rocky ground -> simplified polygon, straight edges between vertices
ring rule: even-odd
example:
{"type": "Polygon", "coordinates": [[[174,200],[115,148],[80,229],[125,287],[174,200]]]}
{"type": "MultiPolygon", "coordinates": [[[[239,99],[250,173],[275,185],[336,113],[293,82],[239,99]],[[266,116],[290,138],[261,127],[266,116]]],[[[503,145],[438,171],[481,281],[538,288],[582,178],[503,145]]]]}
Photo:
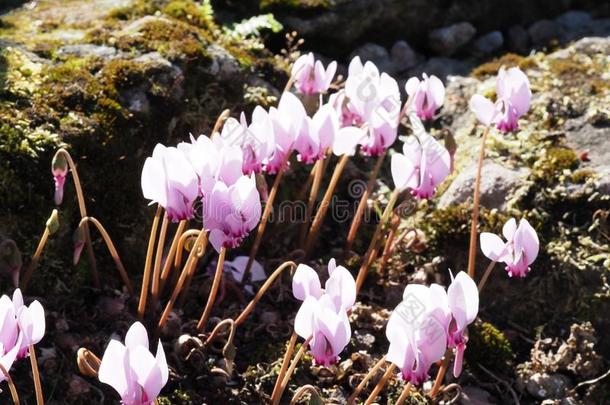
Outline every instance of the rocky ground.
{"type": "MultiPolygon", "coordinates": [[[[27,264],[53,206],[50,161],[56,147],[67,146],[77,161],[90,214],[100,219],[109,230],[136,285],[139,281],[152,214],[138,190],[142,162],[157,142],[176,143],[191,134],[207,133],[222,109],[249,110],[256,104],[273,105],[287,78],[287,68],[296,55],[296,38],[284,39],[280,23],[307,36],[306,46],[345,65],[353,53],[372,60],[401,81],[420,71],[439,74],[447,83],[447,101],[429,131],[439,139],[456,139],[455,173],[442,185],[438,199],[417,206],[401,219],[400,229],[417,228],[418,240],[404,240],[383,269],[378,262],[351,317],[355,335],[341,364],[330,369],[315,367],[307,358],[291,382],[291,390],[309,382],[321,388],[328,402],[342,404],[370,366],[386,351],[385,322],[407,282],[447,282],[446,268],[458,270],[465,268],[474,166],[481,131],[466,104],[473,93],[494,94],[494,76],[500,66],[520,66],[530,78],[533,93],[532,110],[521,120],[522,130],[515,134],[491,133],[482,184],[482,230],[498,232],[507,216],[526,216],[541,237],[541,253],[531,274],[524,280],[509,279],[501,268],[496,270],[482,295],[480,321],[472,328],[464,375],[460,379],[461,403],[601,403],[610,396],[610,379],[595,381],[609,369],[610,342],[603,332],[610,328],[608,274],[610,263],[610,23],[603,5],[592,2],[526,2],[510,6],[529,18],[501,9],[490,11],[490,2],[459,8],[453,2],[323,1],[204,2],[157,0],[52,0],[27,3],[1,16],[0,22],[0,236],[16,240],[27,264]],[[571,8],[586,7],[590,12],[565,12],[571,8]]],[[[47,335],[40,345],[44,388],[48,404],[116,403],[111,389],[78,373],[74,352],[83,345],[100,355],[113,332],[122,335],[134,318],[135,301],[125,293],[100,240],[94,241],[105,288],[93,294],[86,261],[71,265],[72,233],[79,219],[73,187],[68,184],[60,215],[60,231],[52,237],[28,293],[47,308],[47,335]]],[[[297,306],[286,276],[237,332],[235,370],[229,376],[221,345],[204,349],[191,321],[198,317],[211,282],[204,271],[200,271],[181,310],[162,334],[172,371],[162,404],[263,403],[272,389],[297,306]]],[[[292,253],[297,226],[274,227],[260,254],[267,273],[292,253]]],[[[314,267],[322,267],[329,257],[340,256],[348,225],[326,222],[314,267]]],[[[350,181],[366,178],[373,162],[358,158],[350,161],[337,192],[348,199],[350,181]]],[[[219,319],[237,315],[242,306],[239,294],[228,293],[213,314],[219,319]]],[[[307,173],[296,169],[287,175],[280,199],[295,198],[307,173]]],[[[14,378],[25,402],[33,402],[27,364],[17,365],[14,378]]],[[[391,178],[386,164],[371,204],[384,204],[391,178]]],[[[393,380],[378,401],[386,404],[399,393],[403,383],[393,380]]],[[[374,227],[366,225],[353,250],[363,253],[374,227]]],[[[346,263],[355,270],[360,256],[354,253],[346,263]]],[[[3,291],[10,291],[9,277],[1,281],[3,291]]],[[[10,401],[7,392],[0,394],[2,403],[10,401]]],[[[202,268],[210,265],[211,257],[204,258],[202,268]]],[[[423,396],[411,401],[425,404],[423,396]]]]}

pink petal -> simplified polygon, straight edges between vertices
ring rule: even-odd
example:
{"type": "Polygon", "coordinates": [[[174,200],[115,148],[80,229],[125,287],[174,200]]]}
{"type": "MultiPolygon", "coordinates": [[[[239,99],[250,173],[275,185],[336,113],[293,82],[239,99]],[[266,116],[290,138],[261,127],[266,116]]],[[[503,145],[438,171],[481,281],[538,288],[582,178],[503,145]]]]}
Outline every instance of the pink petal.
{"type": "Polygon", "coordinates": [[[318,299],[322,294],[321,285],[318,274],[310,267],[304,264],[300,264],[294,274],[292,282],[292,288],[293,294],[298,300],[304,301],[307,297],[312,296],[318,299]]]}
{"type": "Polygon", "coordinates": [[[325,290],[328,295],[332,297],[337,311],[341,310],[346,311],[350,309],[354,305],[356,297],[356,284],[354,279],[350,272],[343,266],[340,266],[335,268],[325,285],[325,290]]]}
{"type": "Polygon", "coordinates": [[[490,125],[496,113],[495,107],[493,103],[488,99],[476,93],[470,100],[469,105],[470,110],[474,112],[478,119],[482,124],[486,126],[490,125]]]}
{"type": "Polygon", "coordinates": [[[517,229],[517,224],[516,219],[512,218],[506,222],[503,227],[502,232],[505,239],[509,242],[511,242],[517,229]]]}
{"type": "Polygon", "coordinates": [[[507,251],[506,245],[499,236],[492,233],[484,232],[480,236],[480,242],[481,248],[485,256],[491,260],[497,262],[502,260],[507,251]]]}
{"type": "Polygon", "coordinates": [[[333,152],[336,156],[340,156],[346,154],[350,156],[354,155],[356,150],[357,145],[366,137],[366,132],[359,128],[353,127],[346,127],[339,130],[335,139],[333,143],[333,152]]]}
{"type": "Polygon", "coordinates": [[[515,233],[515,250],[523,250],[525,254],[527,260],[527,264],[529,265],[534,262],[539,252],[539,240],[537,234],[533,228],[526,219],[521,219],[519,226],[515,233]],[[518,243],[520,245],[520,249],[517,246],[518,243]]]}
{"type": "Polygon", "coordinates": [[[99,370],[98,375],[100,382],[107,384],[114,388],[121,397],[126,396],[130,383],[128,380],[129,371],[127,352],[126,347],[118,341],[113,339],[110,342],[104,353],[99,370]]]}
{"type": "Polygon", "coordinates": [[[416,187],[418,183],[418,179],[416,175],[416,168],[411,160],[404,155],[396,152],[392,157],[391,162],[391,172],[394,185],[399,190],[416,187]]]}
{"type": "Polygon", "coordinates": [[[316,298],[312,296],[307,296],[303,302],[296,315],[294,323],[294,330],[297,335],[305,339],[309,338],[313,334],[314,330],[313,326],[313,321],[315,314],[319,307],[316,298]]]}
{"type": "Polygon", "coordinates": [[[442,82],[437,76],[431,75],[428,80],[429,80],[429,94],[434,103],[436,108],[438,108],[442,106],[444,102],[445,94],[445,88],[442,82]]]}
{"type": "Polygon", "coordinates": [[[143,346],[147,351],[149,347],[148,335],[145,327],[139,322],[134,322],[127,332],[125,339],[125,346],[129,349],[133,349],[139,346],[143,346]]]}
{"type": "Polygon", "coordinates": [[[416,77],[411,77],[406,83],[405,87],[406,93],[407,91],[408,96],[412,97],[418,90],[420,85],[420,80],[416,77]]]}
{"type": "Polygon", "coordinates": [[[468,324],[472,323],[478,314],[479,302],[479,295],[477,287],[474,281],[464,272],[459,272],[448,288],[447,294],[449,307],[457,324],[458,332],[463,331],[468,324]]]}

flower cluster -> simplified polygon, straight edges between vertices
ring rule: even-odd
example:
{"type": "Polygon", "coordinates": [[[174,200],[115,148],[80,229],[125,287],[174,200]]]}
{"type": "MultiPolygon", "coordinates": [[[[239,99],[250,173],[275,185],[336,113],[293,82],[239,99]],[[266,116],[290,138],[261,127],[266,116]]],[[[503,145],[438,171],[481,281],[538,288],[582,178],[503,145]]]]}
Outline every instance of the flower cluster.
{"type": "MultiPolygon", "coordinates": [[[[20,289],[16,289],[13,294],[12,300],[6,295],[0,296],[0,363],[7,372],[11,368],[14,361],[28,356],[28,348],[33,345],[37,344],[44,336],[46,324],[44,310],[41,304],[35,300],[28,306],[24,305],[23,297],[20,289]]],[[[0,373],[0,381],[4,381],[6,377],[4,373],[0,373]]]]}
{"type": "Polygon", "coordinates": [[[129,329],[125,337],[125,345],[114,338],[110,342],[105,351],[99,368],[98,377],[100,381],[113,387],[120,394],[122,405],[150,405],[154,403],[161,390],[167,382],[169,376],[169,372],[162,344],[158,342],[155,357],[149,350],[149,343],[147,331],[140,322],[135,322],[129,329]]]}
{"type": "Polygon", "coordinates": [[[338,356],[349,342],[351,334],[348,312],[355,303],[356,295],[356,286],[355,281],[349,271],[344,266],[336,266],[336,261],[332,258],[328,265],[329,277],[325,284],[325,288],[321,289],[321,283],[317,273],[311,267],[302,264],[298,266],[292,281],[292,289],[295,297],[303,302],[295,318],[295,332],[305,339],[311,338],[310,345],[312,354],[316,363],[327,367],[337,362],[338,356]]]}
{"type": "Polygon", "coordinates": [[[476,283],[465,273],[460,271],[446,291],[441,285],[434,284],[430,286],[418,285],[408,285],[404,291],[403,300],[392,313],[388,322],[386,334],[390,343],[387,359],[401,369],[403,379],[414,384],[419,384],[429,379],[428,372],[431,365],[443,357],[447,348],[455,348],[456,356],[454,367],[454,374],[457,378],[461,371],[463,355],[468,340],[467,327],[478,315],[479,297],[476,283]]]}

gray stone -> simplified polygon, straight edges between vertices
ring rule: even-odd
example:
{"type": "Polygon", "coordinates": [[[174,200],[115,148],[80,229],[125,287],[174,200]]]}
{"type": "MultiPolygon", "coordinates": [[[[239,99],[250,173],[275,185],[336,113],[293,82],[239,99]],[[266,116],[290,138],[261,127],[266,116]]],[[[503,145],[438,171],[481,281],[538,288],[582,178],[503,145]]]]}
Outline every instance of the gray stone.
{"type": "Polygon", "coordinates": [[[473,45],[473,50],[477,53],[485,54],[489,54],[494,52],[500,49],[504,44],[504,39],[503,34],[499,31],[493,31],[484,35],[483,35],[476,39],[473,45]]]}
{"type": "Polygon", "coordinates": [[[563,29],[561,25],[555,21],[549,20],[539,20],[533,24],[529,27],[528,32],[534,46],[544,46],[550,44],[551,41],[561,39],[563,33],[563,29]]]}
{"type": "Polygon", "coordinates": [[[459,403],[462,405],[491,405],[496,403],[490,393],[478,387],[469,385],[463,387],[462,390],[459,403]]]}
{"type": "Polygon", "coordinates": [[[566,375],[558,374],[536,373],[527,380],[526,389],[530,394],[538,399],[557,398],[562,398],[566,391],[571,385],[570,379],[566,375]]]}
{"type": "Polygon", "coordinates": [[[528,50],[530,42],[529,35],[526,29],[520,25],[516,25],[511,27],[508,31],[508,47],[512,52],[526,53],[528,50]]]}
{"type": "Polygon", "coordinates": [[[392,46],[391,51],[391,60],[393,64],[396,71],[401,72],[413,67],[417,64],[417,56],[415,52],[411,47],[406,41],[398,41],[392,46]]]}
{"type": "Polygon", "coordinates": [[[588,162],[582,162],[581,167],[588,168],[595,171],[598,175],[597,182],[597,189],[604,194],[610,194],[610,158],[610,127],[605,124],[598,126],[586,121],[583,117],[567,121],[565,125],[566,130],[565,132],[567,144],[579,154],[587,153],[588,162]]]}
{"type": "MultiPolygon", "coordinates": [[[[527,177],[529,170],[524,168],[517,170],[506,167],[494,162],[489,161],[485,161],[482,170],[480,189],[480,201],[481,205],[489,209],[499,209],[504,210],[506,207],[507,198],[518,188],[523,184],[523,180],[527,177]]],[[[449,187],[441,197],[438,204],[439,208],[446,208],[450,206],[462,203],[472,198],[475,178],[476,174],[476,163],[462,170],[449,187]]]]}
{"type": "Polygon", "coordinates": [[[394,69],[390,56],[386,48],[380,45],[373,43],[365,43],[365,44],[356,49],[351,55],[350,59],[356,56],[360,57],[363,63],[367,61],[373,62],[380,70],[385,72],[392,73],[394,69]]]}
{"type": "Polygon", "coordinates": [[[423,72],[427,73],[429,75],[433,74],[443,79],[453,75],[467,75],[474,66],[471,62],[449,58],[441,57],[436,57],[430,59],[424,63],[408,71],[409,76],[415,76],[420,77],[423,72]]]}
{"type": "Polygon", "coordinates": [[[208,69],[212,75],[216,76],[221,80],[230,80],[235,78],[241,71],[238,61],[225,49],[219,45],[213,44],[206,49],[212,58],[212,63],[208,69]]]}
{"type": "Polygon", "coordinates": [[[57,55],[60,57],[72,56],[79,57],[89,57],[87,56],[99,57],[105,59],[111,59],[117,56],[118,52],[116,48],[107,46],[90,44],[74,44],[70,45],[65,45],[61,47],[57,50],[57,55]]]}
{"type": "Polygon", "coordinates": [[[564,29],[572,31],[575,30],[581,30],[586,29],[592,20],[592,16],[588,13],[583,11],[568,11],[555,19],[555,21],[561,25],[564,29]]]}
{"type": "Polygon", "coordinates": [[[428,38],[431,49],[444,56],[450,56],[455,53],[472,39],[476,35],[476,30],[472,24],[468,22],[462,22],[431,31],[428,38]]]}

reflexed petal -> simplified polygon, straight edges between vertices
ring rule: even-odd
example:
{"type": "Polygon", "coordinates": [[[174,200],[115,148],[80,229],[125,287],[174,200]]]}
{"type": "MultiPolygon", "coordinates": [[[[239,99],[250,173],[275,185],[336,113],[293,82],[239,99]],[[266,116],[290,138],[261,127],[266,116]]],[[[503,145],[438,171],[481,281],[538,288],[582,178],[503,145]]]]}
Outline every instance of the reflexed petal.
{"type": "Polygon", "coordinates": [[[338,156],[346,154],[350,156],[354,155],[356,150],[357,145],[366,137],[366,132],[359,128],[353,127],[346,127],[340,129],[337,134],[334,140],[333,145],[333,153],[338,156]]]}
{"type": "Polygon", "coordinates": [[[142,346],[148,350],[149,344],[148,335],[146,329],[141,322],[135,322],[129,329],[126,335],[125,340],[125,346],[130,349],[142,346]]]}
{"type": "Polygon", "coordinates": [[[46,327],[45,316],[44,310],[41,304],[36,300],[30,304],[28,308],[28,312],[29,312],[33,322],[32,336],[31,337],[30,344],[37,344],[44,336],[46,327]]]}
{"type": "Polygon", "coordinates": [[[474,112],[480,122],[486,126],[490,125],[496,113],[495,105],[488,99],[480,95],[476,94],[470,99],[469,106],[470,110],[474,112]]]}
{"type": "Polygon", "coordinates": [[[469,324],[473,322],[478,313],[479,303],[479,295],[477,287],[474,281],[464,272],[459,272],[449,287],[447,293],[449,306],[457,323],[458,330],[461,331],[469,324]]]}
{"type": "Polygon", "coordinates": [[[511,217],[511,219],[507,221],[504,225],[502,230],[504,238],[509,242],[513,240],[517,227],[517,223],[515,219],[511,217]]]}
{"type": "Polygon", "coordinates": [[[404,155],[399,153],[392,154],[391,165],[391,172],[394,185],[397,189],[402,190],[409,188],[415,188],[418,184],[418,179],[416,174],[416,168],[411,160],[404,155]]]}
{"type": "Polygon", "coordinates": [[[443,105],[445,96],[445,88],[442,82],[437,76],[431,75],[428,80],[429,80],[429,93],[434,103],[436,108],[437,108],[443,105]]]}
{"type": "Polygon", "coordinates": [[[312,296],[318,299],[322,294],[321,284],[318,275],[315,270],[308,266],[300,263],[292,279],[292,288],[293,294],[298,300],[304,301],[307,297],[312,296]]]}
{"type": "Polygon", "coordinates": [[[141,185],[144,197],[163,206],[166,206],[167,200],[166,178],[162,162],[149,157],[145,161],[141,179],[141,185]]]}
{"type": "Polygon", "coordinates": [[[515,251],[524,250],[527,262],[529,266],[536,258],[539,252],[539,240],[536,232],[526,219],[521,219],[519,226],[515,233],[515,251]]]}
{"type": "Polygon", "coordinates": [[[98,374],[99,381],[113,387],[119,394],[122,398],[127,393],[130,382],[128,381],[129,367],[126,347],[123,344],[116,340],[111,340],[103,355],[98,374]]]}
{"type": "Polygon", "coordinates": [[[156,354],[155,358],[157,366],[161,372],[162,382],[163,386],[168,381],[169,375],[169,371],[163,346],[160,340],[159,340],[156,354]]]}
{"type": "Polygon", "coordinates": [[[354,279],[350,272],[343,266],[339,266],[334,269],[330,277],[325,284],[325,292],[332,297],[337,311],[342,310],[349,310],[354,305],[356,297],[356,284],[354,279]]]}
{"type": "Polygon", "coordinates": [[[412,97],[417,91],[419,88],[420,84],[420,80],[416,77],[412,77],[406,82],[405,89],[408,95],[412,97]]]}
{"type": "Polygon", "coordinates": [[[294,330],[297,335],[305,339],[309,338],[313,334],[314,330],[313,320],[316,312],[320,309],[316,298],[312,296],[308,296],[303,302],[296,315],[294,323],[294,330]]]}
{"type": "Polygon", "coordinates": [[[502,240],[500,237],[492,233],[484,232],[480,234],[480,241],[481,249],[486,257],[495,262],[502,261],[504,256],[507,252],[506,244],[502,240]]]}

